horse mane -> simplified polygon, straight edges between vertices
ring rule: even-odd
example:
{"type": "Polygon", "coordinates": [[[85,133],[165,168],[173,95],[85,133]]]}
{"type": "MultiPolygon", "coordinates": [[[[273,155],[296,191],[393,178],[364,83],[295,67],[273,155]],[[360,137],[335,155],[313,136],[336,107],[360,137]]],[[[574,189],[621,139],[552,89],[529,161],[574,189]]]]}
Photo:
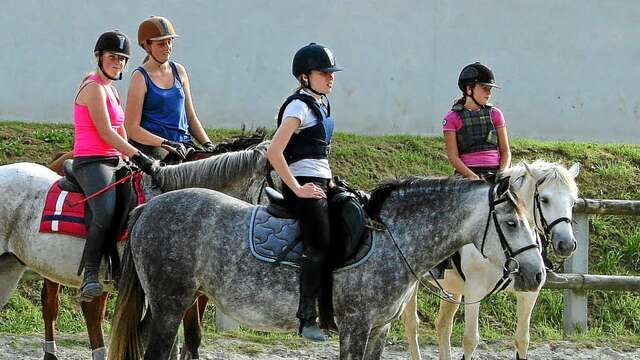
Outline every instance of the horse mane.
{"type": "Polygon", "coordinates": [[[524,161],[520,161],[517,165],[505,170],[501,173],[501,177],[510,176],[512,182],[527,173],[526,165],[534,172],[534,176],[538,179],[546,178],[545,182],[548,182],[568,187],[570,191],[577,194],[578,192],[578,188],[574,178],[564,166],[558,163],[539,159],[531,163],[524,161]]]}
{"type": "Polygon", "coordinates": [[[245,178],[259,170],[265,167],[266,174],[266,150],[270,144],[270,140],[266,140],[245,150],[229,152],[213,156],[206,159],[161,167],[154,179],[164,192],[187,187],[199,187],[204,188],[217,189],[237,179],[245,178]]]}
{"type": "Polygon", "coordinates": [[[396,179],[386,182],[380,184],[373,189],[371,193],[371,197],[366,206],[366,212],[374,219],[379,220],[380,211],[386,200],[395,192],[401,192],[405,194],[416,193],[421,193],[425,194],[429,192],[434,193],[449,192],[454,191],[461,192],[465,192],[469,189],[488,184],[484,180],[471,181],[456,177],[434,177],[412,176],[404,179],[396,179]]]}

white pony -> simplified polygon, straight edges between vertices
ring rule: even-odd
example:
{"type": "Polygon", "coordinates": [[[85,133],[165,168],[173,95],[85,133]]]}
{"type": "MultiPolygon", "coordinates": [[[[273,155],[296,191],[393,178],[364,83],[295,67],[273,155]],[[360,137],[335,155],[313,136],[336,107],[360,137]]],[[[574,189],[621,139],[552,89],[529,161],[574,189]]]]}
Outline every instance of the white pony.
{"type": "MultiPolygon", "coordinates": [[[[56,233],[39,233],[39,226],[48,189],[61,177],[48,168],[34,163],[17,163],[0,166],[0,310],[4,306],[15,289],[24,271],[28,268],[53,281],[67,286],[79,288],[82,278],[76,274],[84,246],[84,239],[56,233]]],[[[221,191],[255,204],[258,200],[251,197],[260,195],[263,184],[269,174],[265,153],[270,141],[265,141],[246,150],[225,153],[202,160],[162,167],[152,181],[149,175],[143,175],[142,186],[147,199],[163,192],[190,187],[208,188],[221,191]]],[[[194,214],[184,214],[188,217],[194,214]]]]}
{"type": "MultiPolygon", "coordinates": [[[[526,203],[529,210],[529,220],[531,227],[550,238],[555,254],[560,257],[568,257],[575,249],[576,243],[572,230],[571,222],[573,206],[577,200],[578,190],[575,181],[581,167],[577,162],[568,170],[559,164],[538,160],[529,165],[524,161],[504,172],[500,176],[510,176],[514,191],[522,201],[526,203]]],[[[462,359],[471,359],[480,339],[478,325],[480,300],[492,292],[503,276],[503,269],[490,262],[473,246],[466,245],[459,252],[461,260],[460,265],[466,281],[455,266],[445,271],[444,279],[438,281],[445,290],[453,295],[453,300],[460,302],[464,293],[465,309],[465,327],[463,341],[464,354],[462,359]]],[[[517,300],[517,325],[515,337],[516,359],[526,359],[529,342],[529,333],[530,317],[539,292],[516,292],[511,284],[504,289],[515,293],[517,300]]],[[[454,316],[460,305],[441,299],[436,325],[438,333],[439,355],[440,360],[451,360],[451,346],[450,341],[454,316]]],[[[421,360],[418,342],[417,290],[405,307],[402,317],[412,360],[421,360]]]]}

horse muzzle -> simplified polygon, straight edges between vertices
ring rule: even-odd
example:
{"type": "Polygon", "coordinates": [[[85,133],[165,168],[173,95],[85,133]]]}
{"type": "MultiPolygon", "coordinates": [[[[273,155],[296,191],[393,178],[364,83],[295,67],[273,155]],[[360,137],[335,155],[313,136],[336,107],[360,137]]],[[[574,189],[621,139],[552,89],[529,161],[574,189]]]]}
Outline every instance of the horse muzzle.
{"type": "Polygon", "coordinates": [[[559,231],[551,231],[551,241],[553,245],[555,254],[562,258],[570,257],[575,250],[577,246],[577,242],[575,238],[572,233],[570,233],[559,231]]]}

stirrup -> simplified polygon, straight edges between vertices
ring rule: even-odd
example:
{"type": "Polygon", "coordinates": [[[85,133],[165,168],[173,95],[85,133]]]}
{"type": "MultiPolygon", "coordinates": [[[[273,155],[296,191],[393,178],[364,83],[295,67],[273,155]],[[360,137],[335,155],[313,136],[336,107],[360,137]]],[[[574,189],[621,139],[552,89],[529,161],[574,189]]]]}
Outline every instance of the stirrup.
{"type": "Polygon", "coordinates": [[[79,300],[82,302],[90,302],[96,297],[100,296],[103,292],[103,288],[100,282],[90,281],[84,284],[83,284],[80,290],[79,300]]]}

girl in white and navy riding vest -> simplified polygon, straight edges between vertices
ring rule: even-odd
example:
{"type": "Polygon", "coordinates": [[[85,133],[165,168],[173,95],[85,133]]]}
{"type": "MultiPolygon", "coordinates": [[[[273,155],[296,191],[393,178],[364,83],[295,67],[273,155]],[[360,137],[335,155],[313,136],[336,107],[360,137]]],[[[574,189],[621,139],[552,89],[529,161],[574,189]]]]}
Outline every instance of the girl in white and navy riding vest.
{"type": "Polygon", "coordinates": [[[502,111],[489,103],[491,96],[492,89],[499,86],[495,84],[495,79],[492,71],[486,66],[477,62],[463,67],[457,84],[464,95],[453,106],[443,120],[443,132],[448,159],[455,169],[456,173],[470,179],[477,179],[482,178],[493,183],[496,174],[510,166],[511,156],[506,127],[502,111]]]}
{"type": "Polygon", "coordinates": [[[321,331],[317,322],[318,312],[316,306],[320,307],[322,321],[332,322],[332,314],[323,317],[324,309],[331,309],[331,300],[323,290],[330,282],[331,271],[329,263],[330,236],[329,211],[327,192],[332,175],[328,158],[334,123],[330,115],[330,106],[326,96],[331,92],[335,77],[335,72],[342,70],[337,67],[333,53],[326,47],[312,43],[297,51],[293,59],[292,70],[294,77],[301,83],[294,93],[289,97],[280,108],[278,116],[278,127],[267,153],[267,157],[275,170],[284,182],[283,194],[290,208],[300,220],[305,251],[301,272],[300,299],[297,316],[300,320],[300,334],[309,339],[322,342],[327,338],[321,331]]]}

